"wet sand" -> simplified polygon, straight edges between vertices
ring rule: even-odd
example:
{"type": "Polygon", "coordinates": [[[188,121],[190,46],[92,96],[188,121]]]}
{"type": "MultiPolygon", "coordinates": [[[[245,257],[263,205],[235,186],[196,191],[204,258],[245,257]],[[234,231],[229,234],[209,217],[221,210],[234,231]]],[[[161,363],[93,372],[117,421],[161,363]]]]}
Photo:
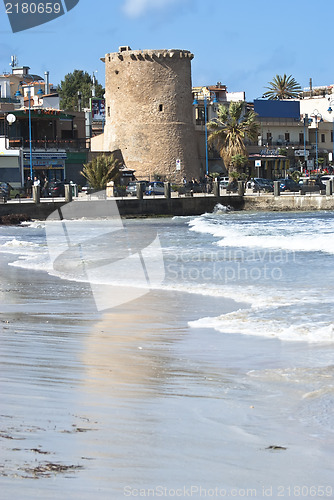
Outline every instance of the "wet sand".
{"type": "MultiPolygon", "coordinates": [[[[191,377],[192,370],[181,362],[173,366],[175,345],[190,333],[187,320],[198,318],[205,302],[202,297],[193,297],[190,304],[187,295],[152,292],[141,299],[127,304],[102,316],[95,311],[89,287],[82,284],[61,281],[44,273],[31,273],[6,266],[2,264],[3,275],[1,290],[0,357],[1,379],[0,441],[2,446],[0,466],[1,499],[20,498],[59,498],[61,493],[66,491],[69,498],[90,498],[98,492],[98,498],[117,498],[126,484],[139,484],[144,469],[148,472],[160,466],[154,462],[153,453],[169,433],[168,426],[157,429],[166,417],[163,408],[159,419],[154,409],[170,397],[184,392],[184,384],[175,392],[176,370],[181,370],[185,381],[191,377]],[[188,311],[191,304],[195,311],[188,311]]],[[[226,307],[232,309],[235,303],[227,301],[226,307]]],[[[210,301],[213,315],[215,301],[210,301]]]]}
{"type": "MultiPolygon", "coordinates": [[[[148,496],[148,488],[165,499],[174,496],[175,489],[202,487],[202,493],[193,489],[192,498],[200,498],[217,487],[225,491],[253,489],[258,497],[264,497],[263,487],[278,489],[280,485],[317,484],[329,485],[331,478],[331,447],[325,434],[312,435],[308,423],[302,428],[297,417],[301,389],[255,377],[262,369],[280,367],[289,356],[293,359],[296,346],[283,347],[280,342],[242,336],[225,335],[210,329],[190,329],[188,321],[233,310],[237,304],[228,300],[189,294],[155,291],[102,315],[96,314],[89,287],[83,284],[63,281],[41,272],[32,273],[2,265],[0,345],[1,382],[0,437],[1,449],[0,472],[1,499],[110,499],[139,496],[140,490],[148,496]]],[[[307,348],[298,346],[298,355],[308,357],[307,348]]]]}

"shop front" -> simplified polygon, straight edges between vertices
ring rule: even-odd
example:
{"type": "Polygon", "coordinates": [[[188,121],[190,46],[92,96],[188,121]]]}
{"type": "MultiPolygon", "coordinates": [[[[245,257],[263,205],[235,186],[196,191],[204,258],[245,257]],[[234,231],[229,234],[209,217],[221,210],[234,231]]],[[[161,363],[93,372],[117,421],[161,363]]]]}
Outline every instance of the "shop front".
{"type": "Polygon", "coordinates": [[[38,152],[34,151],[31,156],[31,165],[30,162],[30,152],[24,152],[24,175],[25,181],[29,175],[30,177],[32,171],[33,177],[37,177],[40,179],[47,177],[49,181],[57,180],[62,181],[66,178],[65,163],[67,156],[66,152],[38,152]]]}
{"type": "Polygon", "coordinates": [[[251,171],[251,177],[256,177],[270,179],[281,178],[286,176],[288,171],[290,167],[290,160],[286,156],[280,155],[277,150],[269,150],[265,149],[267,150],[262,150],[258,153],[252,154],[249,155],[249,160],[251,171]]]}

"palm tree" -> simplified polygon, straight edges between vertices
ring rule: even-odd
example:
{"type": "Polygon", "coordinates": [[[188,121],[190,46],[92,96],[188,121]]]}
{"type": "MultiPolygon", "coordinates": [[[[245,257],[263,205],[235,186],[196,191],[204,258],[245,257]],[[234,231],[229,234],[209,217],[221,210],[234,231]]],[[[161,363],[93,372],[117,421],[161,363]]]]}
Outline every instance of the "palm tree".
{"type": "Polygon", "coordinates": [[[263,97],[272,100],[293,99],[298,97],[302,89],[297,81],[291,75],[287,76],[285,73],[283,76],[277,75],[274,77],[272,82],[269,82],[269,86],[264,88],[270,89],[262,95],[263,97]]]}
{"type": "Polygon", "coordinates": [[[232,172],[236,172],[240,173],[240,171],[247,161],[248,155],[244,141],[246,137],[253,141],[257,140],[259,124],[256,121],[256,113],[250,109],[244,112],[244,102],[231,102],[229,107],[222,105],[218,106],[217,118],[207,123],[207,129],[211,132],[208,138],[209,143],[214,143],[229,173],[229,177],[232,178],[232,172]]]}
{"type": "Polygon", "coordinates": [[[119,170],[121,163],[112,154],[108,156],[103,154],[98,156],[88,163],[84,164],[83,171],[80,172],[87,180],[90,186],[94,189],[105,189],[108,182],[114,180],[112,181],[117,181],[120,176],[119,170]]]}
{"type": "Polygon", "coordinates": [[[235,172],[240,175],[248,161],[248,157],[245,156],[241,154],[236,154],[231,157],[231,161],[230,161],[232,172],[234,171],[235,172]]]}

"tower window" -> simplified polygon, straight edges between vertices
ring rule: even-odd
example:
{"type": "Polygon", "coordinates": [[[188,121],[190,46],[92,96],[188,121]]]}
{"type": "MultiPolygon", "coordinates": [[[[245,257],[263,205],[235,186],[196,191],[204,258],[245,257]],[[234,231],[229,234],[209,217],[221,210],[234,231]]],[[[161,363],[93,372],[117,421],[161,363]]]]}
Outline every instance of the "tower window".
{"type": "Polygon", "coordinates": [[[161,103],[159,106],[159,112],[162,112],[163,110],[163,106],[161,103]]]}

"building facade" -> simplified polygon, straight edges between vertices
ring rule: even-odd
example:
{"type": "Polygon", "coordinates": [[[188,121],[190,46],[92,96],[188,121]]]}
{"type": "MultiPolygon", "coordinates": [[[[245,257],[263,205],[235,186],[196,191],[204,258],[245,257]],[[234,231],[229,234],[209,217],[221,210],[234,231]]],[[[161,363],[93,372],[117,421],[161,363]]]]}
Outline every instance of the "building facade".
{"type": "Polygon", "coordinates": [[[207,143],[208,132],[206,128],[206,123],[217,118],[218,105],[229,106],[230,102],[245,102],[245,92],[228,92],[227,87],[218,81],[216,85],[195,87],[192,88],[193,110],[193,121],[195,126],[197,146],[201,168],[201,172],[209,174],[217,174],[226,175],[227,172],[224,163],[214,145],[207,143]]]}
{"type": "Polygon", "coordinates": [[[41,178],[48,177],[49,180],[70,180],[81,185],[86,182],[80,174],[83,164],[87,161],[89,148],[89,140],[86,136],[86,121],[84,112],[73,112],[67,113],[59,109],[59,95],[50,88],[47,71],[44,80],[37,75],[30,75],[28,66],[20,67],[13,66],[12,73],[0,76],[1,95],[0,100],[0,182],[8,182],[15,187],[21,187],[32,173],[41,178]]]}

